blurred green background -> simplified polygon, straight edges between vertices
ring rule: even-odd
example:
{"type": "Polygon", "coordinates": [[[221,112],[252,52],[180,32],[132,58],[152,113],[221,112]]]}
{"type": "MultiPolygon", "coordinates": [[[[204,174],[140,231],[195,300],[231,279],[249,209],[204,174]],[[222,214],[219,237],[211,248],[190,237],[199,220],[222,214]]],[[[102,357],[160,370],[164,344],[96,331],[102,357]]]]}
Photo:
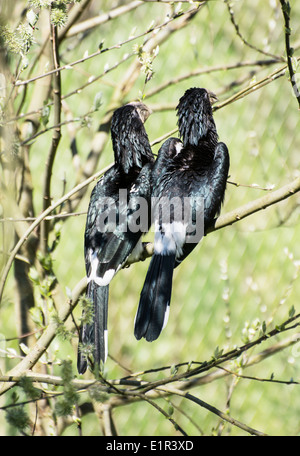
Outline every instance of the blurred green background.
{"type": "MultiPolygon", "coordinates": [[[[109,380],[128,374],[114,360],[133,373],[183,362],[209,360],[217,347],[225,350],[242,344],[255,326],[264,321],[272,328],[285,320],[291,307],[299,309],[300,283],[299,276],[300,256],[299,195],[285,201],[233,225],[208,235],[175,273],[169,322],[158,340],[150,344],[144,341],[136,341],[133,334],[134,318],[149,259],[120,272],[110,286],[109,322],[109,358],[105,369],[109,380]]],[[[231,160],[230,181],[240,183],[239,187],[228,184],[222,214],[264,195],[266,191],[252,186],[280,188],[299,174],[300,155],[299,110],[286,75],[246,97],[215,112],[215,119],[220,139],[228,145],[231,160]]],[[[160,109],[164,105],[175,105],[186,89],[193,86],[206,87],[218,94],[220,101],[254,81],[259,80],[283,64],[279,63],[268,66],[249,66],[197,76],[182,81],[151,97],[146,95],[162,83],[200,68],[269,59],[243,43],[236,33],[225,4],[221,1],[210,1],[187,26],[162,44],[153,64],[154,76],[144,88],[145,102],[155,111],[145,124],[151,142],[176,127],[175,111],[160,109]],[[223,90],[235,81],[245,81],[239,86],[223,90]]],[[[240,421],[271,435],[297,435],[300,431],[298,386],[270,383],[242,379],[236,383],[230,402],[229,414],[240,421]]],[[[285,56],[283,21],[279,1],[246,0],[231,2],[241,35],[250,43],[270,53],[285,56]]],[[[167,5],[146,2],[134,11],[94,29],[89,36],[72,48],[70,39],[62,47],[62,63],[71,62],[97,50],[98,45],[104,38],[106,47],[125,40],[132,33],[142,33],[153,19],[161,24],[167,5]]],[[[99,123],[110,100],[114,85],[118,85],[133,60],[132,58],[114,71],[67,100],[68,106],[74,117],[81,116],[91,108],[96,93],[101,91],[103,104],[90,120],[89,126],[79,128],[77,139],[81,162],[86,159],[99,123]]],[[[70,218],[63,225],[60,243],[54,254],[55,271],[61,284],[72,289],[84,275],[83,242],[85,215],[70,218]]],[[[137,403],[115,409],[113,415],[120,435],[178,435],[171,424],[148,404],[137,403]]],[[[90,76],[101,74],[107,64],[112,65],[133,49],[133,44],[142,44],[143,38],[89,60],[62,73],[63,94],[69,93],[84,84],[90,76]]],[[[261,378],[290,379],[299,380],[300,358],[296,345],[244,371],[245,375],[261,378]]],[[[182,410],[174,410],[174,417],[189,435],[212,434],[218,426],[219,418],[181,398],[171,398],[173,404],[182,410]]],[[[67,128],[65,126],[54,169],[52,185],[54,200],[63,194],[65,179],[67,191],[73,187],[75,180],[67,128]]],[[[30,156],[37,214],[41,209],[41,192],[43,169],[51,138],[51,132],[40,137],[32,147],[30,156]]],[[[224,411],[232,378],[197,386],[191,392],[198,397],[224,411]]],[[[0,310],[0,332],[10,338],[15,334],[13,310],[13,281],[10,277],[5,303],[0,310]]],[[[71,344],[56,338],[51,347],[59,359],[71,357],[75,371],[77,339],[71,344]]],[[[292,41],[298,55],[297,43],[300,35],[300,2],[292,2],[292,41]]],[[[99,426],[94,413],[83,417],[82,427],[84,435],[99,435],[99,426]]],[[[140,97],[146,75],[141,73],[125,101],[130,101],[140,97]]],[[[99,164],[98,170],[112,162],[112,148],[109,140],[99,164]]],[[[106,11],[112,6],[111,2],[93,0],[92,5],[95,11],[106,11]]],[[[0,413],[0,431],[1,435],[13,433],[0,413]]],[[[226,424],[223,434],[246,435],[243,431],[226,424]]],[[[17,361],[0,359],[3,373],[17,361]]],[[[93,183],[78,210],[86,211],[93,183]]],[[[76,424],[65,429],[65,435],[76,435],[76,424]]],[[[254,355],[269,346],[267,342],[250,352],[254,355]]],[[[82,311],[78,306],[74,314],[78,320],[82,311]]],[[[166,408],[165,400],[160,400],[159,405],[166,408]]],[[[53,372],[59,375],[59,366],[53,372]]]]}

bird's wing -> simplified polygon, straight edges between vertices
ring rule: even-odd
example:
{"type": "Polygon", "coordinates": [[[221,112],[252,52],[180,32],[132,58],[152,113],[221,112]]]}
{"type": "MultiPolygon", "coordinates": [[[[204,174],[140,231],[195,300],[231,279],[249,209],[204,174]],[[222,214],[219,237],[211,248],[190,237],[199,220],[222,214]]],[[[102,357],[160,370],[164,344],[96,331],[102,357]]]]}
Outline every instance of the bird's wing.
{"type": "Polygon", "coordinates": [[[118,187],[120,176],[118,169],[115,165],[98,181],[92,192],[88,209],[85,231],[85,262],[88,281],[94,280],[97,284],[97,270],[99,258],[103,257],[105,260],[106,250],[106,246],[116,226],[116,205],[118,197],[118,187]]]}
{"type": "Polygon", "coordinates": [[[119,189],[118,193],[110,196],[110,202],[106,198],[97,197],[94,205],[92,200],[87,220],[87,224],[85,250],[85,255],[88,281],[93,280],[100,286],[104,286],[108,284],[123,265],[135,248],[143,232],[148,231],[150,218],[148,214],[150,195],[150,186],[151,166],[149,164],[144,167],[135,181],[128,189],[119,189]]]}
{"type": "Polygon", "coordinates": [[[224,198],[230,163],[229,155],[227,146],[221,142],[216,145],[213,163],[208,172],[208,191],[206,191],[205,200],[205,230],[214,222],[215,217],[219,215],[224,198]]]}
{"type": "Polygon", "coordinates": [[[229,169],[229,155],[227,147],[224,143],[218,143],[215,149],[214,160],[211,165],[200,177],[197,183],[198,188],[194,188],[191,194],[190,202],[192,206],[191,211],[192,216],[191,220],[190,233],[182,250],[182,254],[176,257],[176,268],[191,252],[196,246],[201,238],[209,227],[213,226],[216,217],[219,215],[224,198],[229,169]],[[193,231],[194,226],[196,231],[193,231]]]}
{"type": "Polygon", "coordinates": [[[149,266],[141,294],[138,308],[135,320],[135,326],[134,333],[137,340],[143,337],[150,342],[156,340],[165,326],[168,319],[172,288],[172,282],[175,259],[178,249],[180,250],[185,238],[185,227],[182,220],[176,220],[176,214],[182,210],[182,198],[175,198],[180,192],[177,187],[179,183],[172,171],[168,167],[168,163],[170,166],[170,160],[180,153],[181,147],[181,142],[173,138],[171,138],[164,143],[159,152],[159,156],[153,168],[152,211],[152,216],[155,224],[154,253],[149,266]]]}

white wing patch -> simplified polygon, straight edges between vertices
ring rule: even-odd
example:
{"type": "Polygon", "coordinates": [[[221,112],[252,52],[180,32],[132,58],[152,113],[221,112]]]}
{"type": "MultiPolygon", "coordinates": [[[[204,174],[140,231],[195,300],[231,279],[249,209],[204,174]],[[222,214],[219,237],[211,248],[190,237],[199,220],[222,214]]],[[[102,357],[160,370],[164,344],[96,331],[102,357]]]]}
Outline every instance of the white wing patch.
{"type": "Polygon", "coordinates": [[[180,222],[164,223],[163,222],[161,226],[156,220],[155,227],[154,250],[156,254],[165,255],[176,253],[176,257],[182,254],[182,248],[185,243],[186,239],[186,232],[187,224],[180,222]]]}
{"type": "Polygon", "coordinates": [[[168,303],[168,304],[165,311],[164,320],[162,328],[162,331],[166,326],[169,318],[170,308],[170,303],[168,303]]]}
{"type": "Polygon", "coordinates": [[[176,155],[174,156],[176,156],[180,153],[183,148],[183,144],[181,142],[177,142],[175,146],[176,151],[176,155]]]}
{"type": "Polygon", "coordinates": [[[89,254],[91,266],[91,272],[89,276],[88,278],[87,276],[87,282],[93,281],[99,286],[104,286],[109,285],[109,284],[117,271],[113,269],[109,269],[109,270],[105,272],[104,276],[102,277],[97,276],[97,271],[99,263],[99,261],[97,257],[97,254],[91,250],[90,250],[89,254]]]}

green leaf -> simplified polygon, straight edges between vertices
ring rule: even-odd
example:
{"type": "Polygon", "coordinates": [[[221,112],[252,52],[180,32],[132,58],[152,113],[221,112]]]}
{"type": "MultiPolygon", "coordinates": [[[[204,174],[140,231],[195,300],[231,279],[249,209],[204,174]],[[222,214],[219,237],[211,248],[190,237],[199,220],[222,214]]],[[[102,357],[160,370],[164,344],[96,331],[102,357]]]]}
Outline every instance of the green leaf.
{"type": "Polygon", "coordinates": [[[50,107],[45,104],[44,105],[41,112],[40,120],[45,128],[49,121],[50,111],[50,107]]]}
{"type": "Polygon", "coordinates": [[[289,318],[292,318],[295,314],[295,309],[293,305],[289,310],[289,318]]]}
{"type": "Polygon", "coordinates": [[[220,351],[219,346],[217,346],[214,352],[214,356],[213,354],[214,359],[217,359],[221,357],[223,353],[223,349],[221,349],[220,351]]]}
{"type": "Polygon", "coordinates": [[[172,376],[176,375],[178,371],[178,367],[174,365],[172,365],[170,370],[171,374],[171,376],[172,376]]]}
{"type": "Polygon", "coordinates": [[[79,400],[79,396],[75,388],[72,383],[74,377],[72,367],[72,362],[69,360],[63,360],[62,367],[61,376],[63,383],[63,398],[57,401],[55,406],[55,410],[58,416],[67,416],[72,414],[73,408],[78,401],[79,400]]]}
{"type": "Polygon", "coordinates": [[[172,405],[170,404],[169,403],[168,411],[168,415],[169,417],[173,415],[174,411],[174,409],[172,405]]]}
{"type": "Polygon", "coordinates": [[[25,376],[21,378],[18,384],[23,389],[25,393],[30,399],[35,400],[41,397],[41,391],[37,388],[33,386],[33,383],[31,379],[25,376]]]}
{"type": "Polygon", "coordinates": [[[18,406],[11,408],[6,411],[6,419],[8,423],[12,426],[16,428],[20,431],[24,432],[26,429],[30,424],[30,420],[28,415],[23,406],[18,406]]]}
{"type": "Polygon", "coordinates": [[[102,92],[99,92],[95,95],[93,104],[95,112],[96,111],[98,111],[102,104],[102,92]]]}

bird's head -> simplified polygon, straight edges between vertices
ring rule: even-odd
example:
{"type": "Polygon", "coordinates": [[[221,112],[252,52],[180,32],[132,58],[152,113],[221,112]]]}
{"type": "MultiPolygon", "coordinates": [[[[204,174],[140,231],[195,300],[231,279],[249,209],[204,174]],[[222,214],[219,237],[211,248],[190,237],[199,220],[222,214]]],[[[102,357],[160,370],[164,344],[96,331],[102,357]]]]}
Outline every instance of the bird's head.
{"type": "Polygon", "coordinates": [[[127,175],[133,171],[134,172],[139,168],[141,169],[146,163],[154,161],[154,157],[150,146],[149,141],[144,125],[144,123],[152,111],[147,106],[140,102],[131,102],[115,110],[112,117],[111,126],[111,132],[115,161],[120,167],[123,173],[127,175]]]}
{"type": "Polygon", "coordinates": [[[192,145],[193,146],[198,146],[199,141],[207,139],[207,138],[210,133],[217,138],[216,126],[215,125],[212,113],[212,103],[216,101],[217,99],[216,95],[204,88],[189,88],[180,99],[177,108],[178,124],[180,136],[183,142],[184,146],[192,145]]]}
{"type": "Polygon", "coordinates": [[[142,102],[132,102],[128,103],[129,106],[133,106],[136,110],[142,122],[145,123],[148,118],[152,113],[152,110],[142,102]]]}

